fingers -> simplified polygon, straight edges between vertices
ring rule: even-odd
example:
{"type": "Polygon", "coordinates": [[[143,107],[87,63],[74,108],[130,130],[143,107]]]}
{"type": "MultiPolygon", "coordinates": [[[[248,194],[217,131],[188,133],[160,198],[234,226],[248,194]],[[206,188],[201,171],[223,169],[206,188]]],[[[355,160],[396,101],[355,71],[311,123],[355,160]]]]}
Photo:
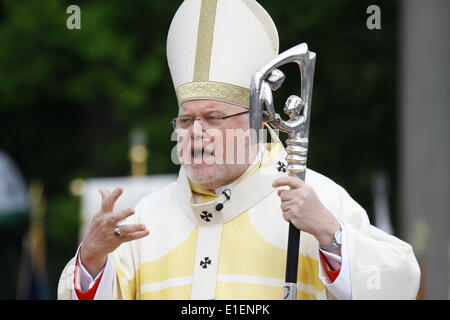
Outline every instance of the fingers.
{"type": "Polygon", "coordinates": [[[302,187],[305,183],[300,179],[296,177],[286,176],[284,177],[282,177],[274,181],[272,185],[274,188],[284,186],[288,186],[292,189],[296,189],[302,187]]]}
{"type": "Polygon", "coordinates": [[[283,212],[283,219],[287,222],[292,223],[292,214],[289,212],[283,212]]]}
{"type": "Polygon", "coordinates": [[[281,203],[280,206],[283,212],[291,211],[289,210],[295,205],[295,201],[289,200],[291,201],[286,201],[281,203]]]}
{"type": "Polygon", "coordinates": [[[100,188],[98,189],[102,197],[102,201],[111,195],[111,192],[105,188],[100,188]]]}
{"type": "Polygon", "coordinates": [[[149,231],[147,230],[143,230],[145,231],[138,231],[131,233],[126,234],[121,237],[122,242],[127,242],[140,239],[145,237],[149,235],[149,231]]]}
{"type": "Polygon", "coordinates": [[[124,224],[116,227],[120,229],[120,237],[116,238],[121,242],[127,242],[145,237],[145,236],[149,235],[149,231],[144,224],[124,224]]]}
{"type": "Polygon", "coordinates": [[[109,216],[108,221],[109,221],[111,225],[117,225],[119,222],[132,215],[135,213],[134,209],[127,209],[116,213],[113,213],[109,216]]]}
{"type": "Polygon", "coordinates": [[[145,225],[141,224],[126,224],[128,225],[123,225],[119,226],[119,228],[121,231],[122,236],[126,235],[131,234],[142,231],[147,231],[145,225]]]}
{"type": "Polygon", "coordinates": [[[113,211],[115,203],[120,196],[123,192],[123,188],[116,188],[112,193],[108,190],[104,188],[100,188],[99,191],[102,197],[102,202],[101,211],[104,212],[109,212],[113,211]]]}
{"type": "Polygon", "coordinates": [[[278,190],[277,193],[281,200],[282,201],[287,201],[295,199],[298,194],[295,190],[278,190]]]}
{"type": "Polygon", "coordinates": [[[282,202],[280,206],[282,210],[283,218],[288,222],[292,222],[293,218],[295,217],[292,210],[291,209],[294,204],[294,202],[292,201],[288,201],[286,202],[282,202]]]}

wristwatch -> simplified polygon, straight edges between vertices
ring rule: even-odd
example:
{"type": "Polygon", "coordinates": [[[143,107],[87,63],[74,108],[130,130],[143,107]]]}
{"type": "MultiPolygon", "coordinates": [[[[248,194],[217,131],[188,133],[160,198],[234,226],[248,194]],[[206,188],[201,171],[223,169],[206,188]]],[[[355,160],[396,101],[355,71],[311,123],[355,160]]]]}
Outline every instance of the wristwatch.
{"type": "Polygon", "coordinates": [[[328,252],[332,252],[342,247],[342,231],[340,227],[334,234],[333,236],[333,240],[330,245],[324,246],[320,246],[321,249],[328,252]]]}

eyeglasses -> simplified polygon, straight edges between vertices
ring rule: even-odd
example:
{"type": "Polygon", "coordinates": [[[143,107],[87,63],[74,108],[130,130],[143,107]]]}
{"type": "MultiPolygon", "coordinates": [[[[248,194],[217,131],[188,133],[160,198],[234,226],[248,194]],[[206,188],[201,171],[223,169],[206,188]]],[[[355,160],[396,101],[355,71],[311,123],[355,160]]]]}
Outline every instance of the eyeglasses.
{"type": "Polygon", "coordinates": [[[208,116],[202,117],[198,117],[182,116],[172,119],[171,123],[175,130],[176,129],[180,129],[178,128],[186,129],[190,128],[193,124],[195,120],[199,119],[202,123],[206,123],[211,127],[218,127],[222,125],[225,121],[226,119],[244,114],[249,113],[249,111],[246,111],[234,114],[223,117],[208,116]]]}

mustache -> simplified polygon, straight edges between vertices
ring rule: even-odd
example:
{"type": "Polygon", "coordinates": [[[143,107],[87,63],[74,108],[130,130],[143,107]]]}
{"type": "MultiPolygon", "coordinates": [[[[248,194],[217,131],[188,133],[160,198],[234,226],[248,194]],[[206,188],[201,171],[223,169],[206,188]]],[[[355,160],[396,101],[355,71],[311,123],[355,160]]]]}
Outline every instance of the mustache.
{"type": "MultiPolygon", "coordinates": [[[[252,143],[247,131],[243,130],[227,129],[226,133],[220,132],[220,134],[214,135],[207,133],[200,135],[194,135],[190,130],[175,130],[177,144],[174,151],[176,161],[180,164],[228,164],[232,165],[239,164],[250,164],[252,155],[257,148],[257,145],[252,143]]],[[[263,138],[259,143],[263,143],[263,138]]]]}

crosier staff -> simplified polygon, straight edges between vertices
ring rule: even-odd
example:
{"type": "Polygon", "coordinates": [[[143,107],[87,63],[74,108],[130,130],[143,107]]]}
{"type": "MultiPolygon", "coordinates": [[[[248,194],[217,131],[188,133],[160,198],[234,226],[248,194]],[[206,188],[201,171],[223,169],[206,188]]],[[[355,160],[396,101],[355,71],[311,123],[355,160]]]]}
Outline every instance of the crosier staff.
{"type": "MultiPolygon", "coordinates": [[[[290,176],[296,176],[303,181],[305,181],[306,166],[308,146],[310,111],[316,54],[309,51],[306,43],[302,43],[280,54],[252,76],[250,90],[250,126],[253,132],[252,137],[255,143],[259,142],[259,131],[263,120],[275,128],[288,134],[286,151],[287,171],[290,176]],[[301,86],[300,97],[292,94],[287,100],[283,112],[289,116],[289,120],[283,120],[274,109],[272,91],[276,91],[284,82],[286,76],[277,68],[292,62],[299,64],[301,79],[301,86]]],[[[284,300],[296,300],[297,286],[298,260],[300,240],[300,231],[290,222],[287,253],[286,274],[284,288],[284,300]]]]}

